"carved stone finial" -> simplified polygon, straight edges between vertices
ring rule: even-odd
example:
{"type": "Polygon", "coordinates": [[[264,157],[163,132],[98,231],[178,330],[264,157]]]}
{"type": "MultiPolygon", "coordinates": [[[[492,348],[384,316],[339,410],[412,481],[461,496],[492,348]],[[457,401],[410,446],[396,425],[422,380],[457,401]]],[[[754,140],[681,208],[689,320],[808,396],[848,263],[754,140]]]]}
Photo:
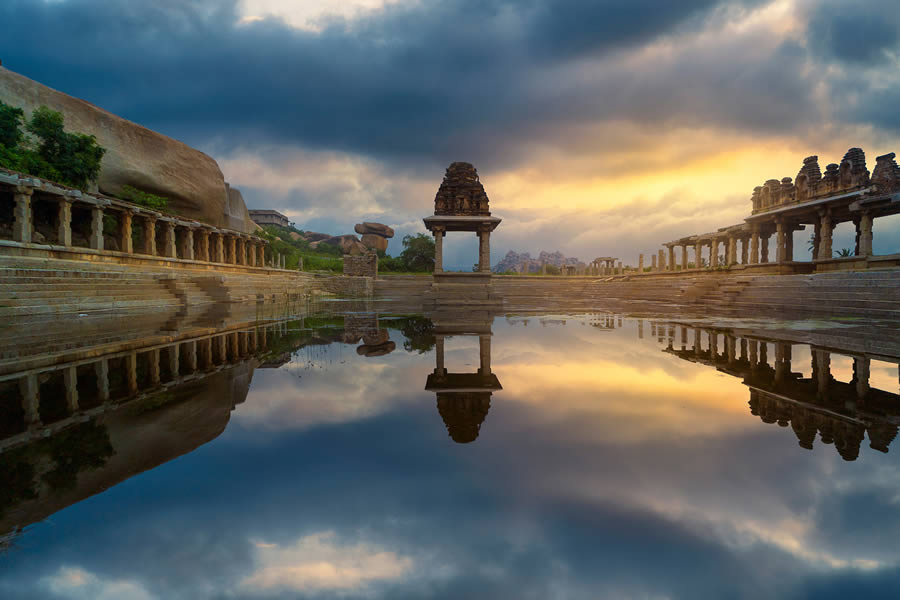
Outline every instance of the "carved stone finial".
{"type": "Polygon", "coordinates": [[[871,178],[871,182],[877,189],[878,193],[890,193],[900,189],[900,168],[895,159],[895,152],[876,157],[876,165],[871,178]]]}

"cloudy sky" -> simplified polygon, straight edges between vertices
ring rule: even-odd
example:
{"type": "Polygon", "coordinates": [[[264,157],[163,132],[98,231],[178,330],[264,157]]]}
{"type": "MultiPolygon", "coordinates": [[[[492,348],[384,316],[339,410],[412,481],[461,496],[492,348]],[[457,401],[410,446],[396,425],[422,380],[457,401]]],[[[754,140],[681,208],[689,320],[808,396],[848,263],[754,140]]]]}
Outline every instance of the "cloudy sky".
{"type": "MultiPolygon", "coordinates": [[[[0,46],[4,66],[202,149],[218,160],[228,180],[243,190],[249,206],[281,209],[302,228],[343,234],[363,219],[389,223],[402,234],[420,231],[446,166],[456,159],[476,164],[496,214],[504,219],[493,241],[495,260],[508,249],[523,251],[556,250],[585,259],[613,254],[635,262],[638,252],[652,252],[660,242],[738,222],[749,213],[749,192],[768,178],[796,175],[804,156],[818,154],[822,165],[839,160],[849,146],[865,148],[871,169],[877,154],[900,149],[900,64],[900,15],[894,0],[680,0],[305,0],[160,0],[153,2],[98,0],[5,0],[0,7],[0,22],[21,24],[5,30],[0,46]]],[[[876,252],[896,250],[900,221],[876,222],[876,252]]],[[[449,262],[467,262],[475,254],[473,239],[448,239],[449,262]]],[[[837,231],[836,247],[846,246],[849,232],[837,231]]]]}

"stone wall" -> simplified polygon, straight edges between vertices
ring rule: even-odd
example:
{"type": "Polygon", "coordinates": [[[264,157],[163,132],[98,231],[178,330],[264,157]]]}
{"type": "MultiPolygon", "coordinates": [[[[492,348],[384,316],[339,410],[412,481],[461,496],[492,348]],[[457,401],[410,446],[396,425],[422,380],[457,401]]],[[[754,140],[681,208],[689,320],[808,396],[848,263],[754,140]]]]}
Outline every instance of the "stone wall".
{"type": "Polygon", "coordinates": [[[378,259],[376,254],[371,253],[360,255],[344,255],[343,260],[343,272],[345,276],[354,277],[377,277],[378,271],[378,259]]]}
{"type": "Polygon", "coordinates": [[[351,276],[341,276],[337,277],[327,276],[318,281],[324,291],[338,296],[351,297],[373,296],[374,292],[374,283],[375,279],[373,277],[351,276]]]}

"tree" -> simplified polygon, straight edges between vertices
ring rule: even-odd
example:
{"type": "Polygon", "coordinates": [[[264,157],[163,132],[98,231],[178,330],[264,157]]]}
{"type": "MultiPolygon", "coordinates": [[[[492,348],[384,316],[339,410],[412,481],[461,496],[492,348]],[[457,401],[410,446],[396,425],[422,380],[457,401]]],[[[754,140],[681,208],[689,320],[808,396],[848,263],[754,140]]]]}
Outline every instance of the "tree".
{"type": "Polygon", "coordinates": [[[403,249],[400,256],[406,270],[413,272],[429,272],[434,270],[435,256],[435,244],[433,238],[425,234],[420,233],[414,236],[407,235],[402,239],[403,249]]]}
{"type": "Polygon", "coordinates": [[[849,248],[844,248],[837,251],[835,253],[835,257],[842,258],[844,258],[853,256],[853,251],[849,248]]]}
{"type": "Polygon", "coordinates": [[[95,136],[78,133],[69,133],[64,130],[63,114],[42,106],[35,110],[30,120],[25,123],[25,130],[30,134],[27,138],[20,128],[24,115],[23,111],[0,102],[0,166],[85,190],[89,184],[97,179],[105,150],[97,144],[95,136]]]}

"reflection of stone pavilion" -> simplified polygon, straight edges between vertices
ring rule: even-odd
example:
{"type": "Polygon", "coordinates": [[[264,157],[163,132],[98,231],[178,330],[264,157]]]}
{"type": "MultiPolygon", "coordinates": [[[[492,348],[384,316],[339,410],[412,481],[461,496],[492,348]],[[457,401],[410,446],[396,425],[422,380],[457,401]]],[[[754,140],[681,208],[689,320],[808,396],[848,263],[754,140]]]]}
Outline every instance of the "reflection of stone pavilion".
{"type": "Polygon", "coordinates": [[[435,198],[434,215],[424,218],[425,227],[434,234],[435,242],[435,262],[433,292],[440,296],[454,296],[460,301],[485,303],[493,301],[491,289],[490,233],[500,224],[501,218],[491,216],[488,199],[474,166],[464,162],[454,162],[448,168],[435,198]],[[479,239],[479,251],[477,272],[457,273],[443,272],[443,238],[447,232],[475,232],[479,239]],[[456,287],[463,283],[466,287],[456,287]]]}
{"type": "Polygon", "coordinates": [[[465,316],[469,320],[463,321],[461,314],[458,321],[435,320],[435,348],[436,366],[433,373],[428,376],[425,390],[436,392],[438,410],[447,427],[450,436],[456,443],[469,443],[477,438],[482,424],[489,410],[492,393],[502,388],[497,377],[491,370],[491,317],[488,312],[487,318],[479,321],[478,314],[465,316]],[[476,373],[451,373],[446,370],[444,358],[445,338],[458,335],[479,336],[479,367],[476,373]]]}

